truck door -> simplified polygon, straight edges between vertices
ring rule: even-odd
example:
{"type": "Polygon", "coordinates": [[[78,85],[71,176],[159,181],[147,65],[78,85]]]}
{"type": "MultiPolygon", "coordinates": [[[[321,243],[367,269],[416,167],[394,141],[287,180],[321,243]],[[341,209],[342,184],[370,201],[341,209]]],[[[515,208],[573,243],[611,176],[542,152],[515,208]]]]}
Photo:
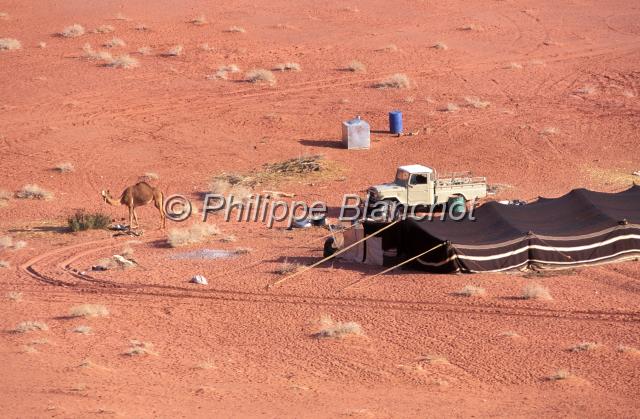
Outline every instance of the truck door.
{"type": "Polygon", "coordinates": [[[419,205],[430,206],[432,203],[432,197],[430,173],[426,173],[422,174],[411,174],[407,187],[408,191],[408,201],[409,206],[414,206],[419,205]]]}

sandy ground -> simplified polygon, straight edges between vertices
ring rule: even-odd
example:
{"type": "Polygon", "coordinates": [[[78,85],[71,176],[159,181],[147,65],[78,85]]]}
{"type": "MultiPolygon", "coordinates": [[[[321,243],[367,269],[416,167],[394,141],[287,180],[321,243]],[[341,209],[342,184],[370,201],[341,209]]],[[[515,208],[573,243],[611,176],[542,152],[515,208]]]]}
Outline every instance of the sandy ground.
{"type": "Polygon", "coordinates": [[[339,205],[342,193],[356,193],[375,183],[390,180],[399,164],[423,163],[443,172],[470,170],[502,188],[496,198],[529,198],[559,196],[576,186],[615,192],[630,186],[640,165],[640,9],[629,1],[362,1],[354,3],[297,1],[211,3],[191,0],[31,2],[0,0],[0,38],[18,38],[23,48],[0,53],[0,188],[12,193],[33,182],[54,193],[49,201],[11,199],[0,211],[1,235],[28,242],[23,250],[1,249],[0,259],[11,265],[1,270],[0,408],[4,417],[399,417],[488,416],[635,417],[640,407],[640,352],[618,350],[620,345],[640,348],[640,264],[632,262],[548,275],[430,275],[404,271],[366,280],[377,268],[341,263],[321,266],[268,291],[264,287],[282,277],[273,272],[285,260],[308,264],[321,257],[323,230],[270,230],[260,223],[226,223],[218,216],[209,220],[237,242],[212,241],[182,249],[168,248],[153,206],[139,210],[145,234],[132,244],[139,267],[80,275],[100,259],[119,252],[131,238],[98,231],[71,234],[64,230],[67,216],[79,208],[103,211],[120,221],[126,209],[107,207],[97,193],[105,187],[116,193],[148,171],[160,175],[155,183],[168,194],[183,193],[197,201],[212,176],[223,172],[254,172],[265,164],[308,154],[323,154],[332,169],[320,175],[274,182],[270,187],[296,193],[299,199],[339,205]],[[371,122],[374,132],[370,151],[348,151],[339,147],[340,121],[358,115],[371,122]],[[82,57],[85,42],[97,50],[115,36],[127,44],[110,50],[113,55],[129,53],[141,64],[133,69],[108,68],[82,57]],[[360,324],[365,334],[338,339],[316,339],[317,321],[323,315],[360,324]],[[300,63],[301,72],[276,72],[275,86],[242,82],[246,71],[286,62],[300,63]],[[205,247],[219,249],[252,248],[250,253],[217,260],[175,260],[176,254],[205,247]],[[417,136],[396,138],[386,134],[388,110],[402,109],[407,131],[420,131],[417,136]],[[68,317],[71,307],[87,303],[105,305],[110,315],[89,319],[68,317]],[[405,73],[412,83],[408,89],[375,89],[370,86],[393,73],[405,73]],[[552,301],[520,300],[521,288],[530,282],[548,287],[552,301]],[[236,64],[242,71],[223,80],[206,79],[220,66],[236,64]],[[44,321],[49,330],[11,333],[21,321],[44,321]],[[149,355],[125,356],[134,339],[154,345],[149,355]],[[75,39],[54,35],[72,23],[82,24],[88,32],[75,39]],[[486,289],[485,297],[465,298],[454,294],[470,283],[486,289]],[[568,349],[581,342],[598,342],[597,349],[578,353],[568,349]],[[367,72],[342,71],[352,59],[364,63],[367,72]],[[61,162],[72,162],[75,171],[61,174],[51,169],[61,162]],[[173,58],[160,55],[175,45],[184,45],[183,54],[173,58]],[[187,283],[195,273],[208,277],[208,287],[187,283]],[[570,372],[567,380],[549,380],[559,369],[570,372]],[[491,103],[485,107],[468,106],[467,97],[491,103]],[[72,332],[79,324],[92,327],[89,335],[72,332]],[[189,23],[198,14],[207,17],[205,26],[189,23]],[[113,33],[93,33],[101,25],[113,25],[113,33]],[[441,111],[450,103],[459,105],[456,112],[441,111]],[[144,45],[152,49],[148,56],[136,52],[144,45]],[[234,25],[245,29],[244,33],[225,31],[234,25]],[[431,48],[441,41],[448,49],[431,48]]]}

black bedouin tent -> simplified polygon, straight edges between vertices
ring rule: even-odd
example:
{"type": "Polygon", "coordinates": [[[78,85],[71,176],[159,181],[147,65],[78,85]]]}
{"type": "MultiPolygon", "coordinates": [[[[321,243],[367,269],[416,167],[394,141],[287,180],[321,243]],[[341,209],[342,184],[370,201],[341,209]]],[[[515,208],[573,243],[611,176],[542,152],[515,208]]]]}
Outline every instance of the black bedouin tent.
{"type": "MultiPolygon", "coordinates": [[[[516,269],[562,269],[629,259],[640,259],[640,186],[635,185],[629,189],[618,193],[596,192],[584,189],[576,189],[561,197],[552,199],[542,198],[528,205],[518,206],[490,202],[477,208],[474,213],[475,221],[466,217],[459,221],[448,219],[417,220],[408,218],[380,233],[380,239],[366,246],[382,246],[379,251],[367,250],[360,252],[365,260],[367,254],[380,254],[379,261],[388,266],[410,259],[442,243],[441,247],[411,262],[408,266],[433,272],[492,272],[516,269]]],[[[365,223],[363,234],[369,235],[385,225],[378,223],[365,223]]]]}

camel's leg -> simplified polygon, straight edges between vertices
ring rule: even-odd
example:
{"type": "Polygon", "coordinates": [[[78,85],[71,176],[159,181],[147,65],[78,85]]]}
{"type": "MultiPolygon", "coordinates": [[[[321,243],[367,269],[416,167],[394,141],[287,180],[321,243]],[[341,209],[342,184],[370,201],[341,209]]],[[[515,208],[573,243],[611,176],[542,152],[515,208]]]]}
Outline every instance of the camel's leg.
{"type": "Polygon", "coordinates": [[[133,208],[132,206],[128,206],[129,212],[129,229],[130,231],[133,227],[133,208]]]}
{"type": "Polygon", "coordinates": [[[136,223],[136,227],[138,228],[140,227],[137,215],[135,211],[135,207],[133,207],[133,215],[136,223]]]}
{"type": "Polygon", "coordinates": [[[164,210],[163,195],[160,193],[159,195],[154,197],[154,205],[158,210],[160,214],[161,223],[161,227],[162,229],[166,228],[166,215],[164,210]]]}

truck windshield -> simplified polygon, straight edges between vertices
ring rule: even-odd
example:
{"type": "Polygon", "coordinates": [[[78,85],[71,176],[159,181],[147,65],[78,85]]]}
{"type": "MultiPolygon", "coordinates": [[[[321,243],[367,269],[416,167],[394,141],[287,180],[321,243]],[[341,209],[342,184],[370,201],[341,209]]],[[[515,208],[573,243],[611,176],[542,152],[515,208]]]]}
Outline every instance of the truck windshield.
{"type": "Polygon", "coordinates": [[[395,182],[394,183],[398,185],[405,186],[407,185],[409,178],[409,173],[403,170],[398,170],[396,176],[395,182]]]}

